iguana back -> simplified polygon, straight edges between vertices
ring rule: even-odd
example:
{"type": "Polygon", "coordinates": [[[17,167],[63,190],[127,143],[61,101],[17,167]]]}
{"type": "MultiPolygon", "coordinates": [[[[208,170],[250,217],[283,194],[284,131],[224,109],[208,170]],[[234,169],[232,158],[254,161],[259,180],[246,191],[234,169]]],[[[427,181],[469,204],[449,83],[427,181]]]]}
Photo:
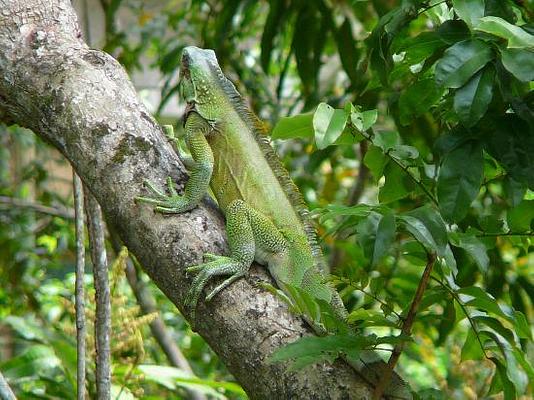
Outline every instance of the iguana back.
{"type": "Polygon", "coordinates": [[[306,236],[318,268],[322,270],[322,253],[317,241],[315,232],[309,220],[308,210],[298,189],[294,184],[270,145],[265,129],[254,113],[249,109],[231,81],[226,78],[222,72],[213,51],[190,47],[183,50],[182,73],[195,82],[196,92],[196,112],[215,126],[215,131],[207,136],[215,161],[211,184],[214,194],[223,210],[235,199],[241,199],[271,219],[278,228],[287,229],[306,236]]]}

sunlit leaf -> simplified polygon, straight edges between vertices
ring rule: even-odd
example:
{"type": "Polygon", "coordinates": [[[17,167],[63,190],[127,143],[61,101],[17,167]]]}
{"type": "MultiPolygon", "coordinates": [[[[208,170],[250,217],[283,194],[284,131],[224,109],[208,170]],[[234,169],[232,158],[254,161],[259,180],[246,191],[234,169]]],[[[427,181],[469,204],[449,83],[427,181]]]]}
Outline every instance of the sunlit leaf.
{"type": "Polygon", "coordinates": [[[289,117],[282,117],[275,126],[271,133],[272,139],[279,139],[302,138],[313,137],[314,133],[313,124],[313,120],[314,116],[313,113],[307,113],[305,114],[300,114],[289,117]]]}
{"type": "Polygon", "coordinates": [[[520,27],[516,26],[497,16],[487,16],[482,18],[481,18],[478,24],[475,28],[476,30],[488,33],[499,37],[508,40],[508,48],[521,48],[534,49],[534,35],[532,35],[520,27]]]}
{"type": "Polygon", "coordinates": [[[313,126],[315,133],[315,140],[318,148],[323,149],[332,144],[337,140],[345,128],[347,120],[347,114],[345,110],[339,109],[335,109],[325,103],[320,103],[313,116],[313,126]]]}

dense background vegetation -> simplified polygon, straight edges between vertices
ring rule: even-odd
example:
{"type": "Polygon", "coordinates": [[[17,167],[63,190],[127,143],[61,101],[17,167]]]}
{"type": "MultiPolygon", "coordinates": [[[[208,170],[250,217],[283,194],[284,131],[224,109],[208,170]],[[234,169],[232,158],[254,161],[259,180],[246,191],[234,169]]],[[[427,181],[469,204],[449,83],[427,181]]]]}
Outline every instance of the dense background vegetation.
{"type": "MultiPolygon", "coordinates": [[[[177,78],[181,49],[188,44],[215,49],[222,67],[272,132],[279,153],[317,218],[318,228],[329,263],[354,324],[360,327],[373,346],[377,337],[391,339],[398,334],[426,265],[434,267],[398,368],[422,398],[481,398],[496,395],[510,398],[532,395],[532,345],[534,179],[534,33],[532,1],[481,0],[451,1],[384,0],[334,2],[320,1],[168,1],[154,11],[139,1],[102,0],[107,31],[102,46],[132,72],[138,71],[146,60],[162,74],[162,102],[156,106],[159,114],[169,100],[177,95],[177,78]],[[139,23],[121,26],[118,13],[128,11],[139,23]]],[[[0,368],[21,398],[73,398],[75,354],[73,304],[74,241],[70,194],[51,186],[53,165],[46,145],[18,127],[1,127],[0,132],[0,280],[0,368]]],[[[125,398],[187,396],[192,387],[220,398],[244,398],[244,394],[203,342],[175,313],[168,301],[137,271],[157,300],[160,313],[199,378],[191,378],[177,368],[171,368],[147,327],[153,316],[142,317],[123,273],[126,261],[122,256],[112,269],[113,311],[119,316],[113,344],[115,390],[125,398]]],[[[299,365],[315,358],[333,358],[343,344],[332,342],[301,343],[285,354],[299,365]]],[[[382,340],[383,355],[388,359],[388,340],[382,340]]]]}

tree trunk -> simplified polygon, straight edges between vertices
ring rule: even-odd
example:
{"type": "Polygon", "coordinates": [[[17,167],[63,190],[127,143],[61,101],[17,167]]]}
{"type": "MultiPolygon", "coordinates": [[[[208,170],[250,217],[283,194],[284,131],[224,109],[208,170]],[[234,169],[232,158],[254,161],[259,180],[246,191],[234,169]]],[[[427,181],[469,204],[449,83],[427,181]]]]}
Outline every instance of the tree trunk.
{"type": "MultiPolygon", "coordinates": [[[[99,202],[108,222],[112,223],[128,248],[139,260],[155,283],[185,316],[189,317],[182,305],[192,279],[186,276],[185,267],[200,263],[204,252],[223,253],[227,250],[223,219],[218,210],[206,201],[199,207],[185,214],[168,216],[153,213],[151,206],[135,204],[134,198],[147,193],[142,185],[144,178],[158,183],[162,188],[168,175],[182,186],[186,178],[185,171],[156,123],[142,104],[122,67],[110,56],[100,51],[89,49],[82,39],[75,14],[68,0],[0,0],[0,120],[29,128],[61,151],[99,202]]],[[[200,302],[196,314],[195,329],[209,343],[252,399],[359,399],[371,397],[371,389],[344,362],[337,362],[333,365],[322,363],[291,372],[285,363],[268,364],[267,358],[274,350],[303,336],[311,334],[300,318],[293,316],[282,302],[257,286],[256,282],[270,280],[264,269],[255,265],[247,277],[236,282],[207,304],[200,302]]]]}

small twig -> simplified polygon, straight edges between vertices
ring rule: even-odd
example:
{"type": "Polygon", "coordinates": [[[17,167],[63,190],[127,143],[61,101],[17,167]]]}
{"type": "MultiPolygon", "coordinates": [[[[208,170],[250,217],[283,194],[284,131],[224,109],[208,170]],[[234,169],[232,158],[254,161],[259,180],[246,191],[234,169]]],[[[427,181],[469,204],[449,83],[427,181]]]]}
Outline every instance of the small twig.
{"type": "MultiPolygon", "coordinates": [[[[403,325],[401,331],[401,336],[409,336],[413,325],[418,307],[428,284],[433,266],[436,260],[436,256],[435,253],[427,253],[427,263],[425,269],[421,278],[403,325]]],[[[391,379],[392,374],[406,342],[402,341],[395,346],[388,362],[388,366],[384,370],[380,380],[374,391],[373,396],[374,400],[380,400],[391,379]]]]}
{"type": "Polygon", "coordinates": [[[75,298],[76,321],[77,341],[77,400],[84,400],[85,396],[85,385],[86,377],[85,362],[86,348],[85,343],[86,335],[84,291],[85,261],[84,230],[83,188],[81,180],[75,172],[73,172],[73,187],[75,214],[76,259],[75,298]]]}
{"type": "Polygon", "coordinates": [[[520,233],[516,232],[496,233],[488,233],[485,232],[481,233],[475,235],[478,237],[490,237],[511,236],[519,236],[532,237],[534,236],[534,232],[528,232],[520,233]]]}
{"type": "Polygon", "coordinates": [[[36,212],[68,219],[74,219],[74,210],[66,208],[61,207],[52,207],[29,201],[23,199],[15,198],[7,196],[0,196],[0,204],[8,205],[14,207],[26,209],[36,212]]]}
{"type": "MultiPolygon", "coordinates": [[[[383,153],[399,166],[414,183],[421,188],[421,189],[430,200],[437,206],[439,206],[438,202],[434,195],[430,191],[423,183],[423,182],[415,177],[408,169],[404,164],[390,154],[389,151],[383,153]]],[[[369,129],[370,135],[366,132],[360,132],[365,139],[373,144],[371,137],[375,135],[374,131],[370,127],[369,129]]]]}
{"type": "Polygon", "coordinates": [[[96,360],[96,397],[100,400],[110,400],[111,379],[110,356],[111,315],[110,292],[106,254],[104,239],[104,230],[101,209],[93,195],[87,189],[85,192],[85,201],[88,219],[88,226],[89,238],[94,278],[96,311],[95,314],[95,338],[96,360]]]}
{"type": "Polygon", "coordinates": [[[0,373],[0,400],[16,400],[16,398],[8,383],[7,382],[1,372],[0,373]]]}
{"type": "Polygon", "coordinates": [[[441,1],[431,5],[428,5],[422,9],[418,11],[418,15],[420,15],[425,12],[434,7],[447,2],[447,0],[443,0],[441,1]]]}
{"type": "Polygon", "coordinates": [[[365,295],[373,299],[380,304],[385,307],[398,318],[399,322],[403,320],[402,316],[398,313],[388,304],[372,293],[371,293],[360,287],[349,281],[348,283],[350,287],[361,292],[365,295]]]}

